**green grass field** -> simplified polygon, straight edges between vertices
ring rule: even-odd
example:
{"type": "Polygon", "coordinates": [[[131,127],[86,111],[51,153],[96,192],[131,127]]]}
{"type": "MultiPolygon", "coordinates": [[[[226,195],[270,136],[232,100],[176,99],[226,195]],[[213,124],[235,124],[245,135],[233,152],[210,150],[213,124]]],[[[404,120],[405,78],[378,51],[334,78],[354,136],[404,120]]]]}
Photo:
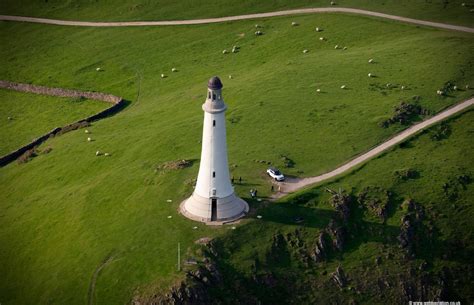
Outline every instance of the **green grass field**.
{"type": "Polygon", "coordinates": [[[211,228],[185,219],[177,214],[179,202],[193,191],[189,180],[197,175],[198,162],[185,170],[157,172],[156,167],[164,162],[182,159],[199,159],[202,116],[201,105],[205,97],[207,79],[216,74],[222,77],[224,84],[224,98],[229,107],[227,114],[229,156],[233,175],[243,177],[245,184],[237,186],[238,193],[245,198],[250,188],[257,187],[262,195],[269,195],[270,183],[264,174],[265,166],[254,160],[266,160],[282,167],[281,154],[294,159],[295,167],[284,171],[288,174],[307,176],[324,172],[379,143],[405,127],[398,124],[384,130],[378,124],[392,115],[394,105],[420,95],[420,104],[434,113],[471,96],[473,91],[461,89],[445,97],[436,96],[436,91],[449,81],[463,88],[467,84],[474,84],[474,60],[471,53],[474,43],[473,35],[425,28],[366,17],[327,14],[259,20],[265,34],[259,37],[254,36],[254,20],[202,26],[125,28],[77,28],[1,22],[0,29],[2,38],[0,79],[50,86],[107,92],[130,100],[131,104],[115,116],[96,122],[90,129],[95,141],[88,144],[85,134],[79,130],[47,141],[54,151],[21,165],[12,164],[0,170],[0,244],[1,302],[7,304],[83,304],[87,302],[90,283],[94,273],[104,260],[111,255],[112,261],[100,272],[95,288],[95,304],[118,304],[128,302],[137,288],[165,288],[184,275],[176,271],[176,252],[178,241],[187,250],[199,237],[224,235],[230,227],[211,228]],[[237,54],[222,54],[223,49],[229,50],[236,44],[241,47],[237,54]],[[110,158],[94,156],[97,150],[111,153],[110,158]],[[325,29],[321,34],[314,31],[316,25],[325,29]],[[292,28],[291,21],[296,21],[301,25],[292,28]],[[335,44],[349,48],[335,50],[335,44]],[[371,65],[367,61],[373,57],[377,63],[371,65]],[[369,78],[366,73],[374,73],[377,77],[369,78]],[[349,89],[339,89],[344,83],[349,89]],[[171,73],[173,66],[180,71],[171,73]]]}
{"type": "MultiPolygon", "coordinates": [[[[23,0],[19,1],[5,0],[0,10],[1,14],[19,15],[39,17],[58,18],[70,20],[86,20],[91,21],[159,20],[188,19],[218,17],[292,9],[316,7],[329,7],[331,1],[319,0],[269,1],[247,0],[243,1],[229,0],[212,2],[200,0],[173,1],[169,0],[156,1],[140,0],[128,1],[124,0],[106,1],[91,1],[87,0],[65,1],[56,0],[42,1],[23,0]]],[[[474,4],[462,0],[448,1],[437,0],[429,1],[422,0],[410,1],[387,0],[383,1],[357,0],[341,0],[336,2],[336,7],[347,7],[363,9],[409,17],[472,26],[474,25],[473,14],[470,10],[474,8],[474,4]],[[462,7],[462,3],[468,4],[462,7]]]]}
{"type": "Polygon", "coordinates": [[[88,100],[80,100],[69,98],[62,98],[23,93],[0,89],[0,116],[4,122],[0,132],[0,155],[4,155],[14,150],[51,130],[56,127],[61,127],[96,113],[110,106],[104,102],[88,100]],[[9,116],[12,120],[7,120],[9,116]]]}

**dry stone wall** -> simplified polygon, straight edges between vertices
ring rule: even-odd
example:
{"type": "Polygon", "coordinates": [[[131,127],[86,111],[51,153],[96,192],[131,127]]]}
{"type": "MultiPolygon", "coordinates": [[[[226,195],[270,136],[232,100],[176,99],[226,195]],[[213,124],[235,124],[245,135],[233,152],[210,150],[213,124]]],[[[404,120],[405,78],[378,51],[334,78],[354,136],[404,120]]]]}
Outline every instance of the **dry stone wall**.
{"type": "Polygon", "coordinates": [[[126,104],[124,100],[120,97],[108,94],[97,92],[73,90],[69,89],[47,87],[21,83],[17,83],[0,80],[0,88],[1,88],[30,93],[62,97],[71,97],[84,98],[98,100],[113,104],[112,106],[100,112],[62,127],[57,127],[45,134],[33,140],[29,143],[6,155],[0,157],[0,167],[7,165],[15,160],[27,151],[39,145],[48,139],[49,137],[54,136],[59,133],[76,129],[75,126],[80,126],[81,123],[86,122],[93,122],[111,115],[121,110],[126,104]]]}

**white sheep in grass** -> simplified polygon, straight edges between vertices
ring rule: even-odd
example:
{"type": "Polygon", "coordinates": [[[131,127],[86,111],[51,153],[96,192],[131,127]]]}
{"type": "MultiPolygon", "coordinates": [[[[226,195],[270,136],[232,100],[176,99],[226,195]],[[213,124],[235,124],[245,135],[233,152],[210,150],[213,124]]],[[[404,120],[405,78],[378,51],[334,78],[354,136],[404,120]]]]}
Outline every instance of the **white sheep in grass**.
{"type": "Polygon", "coordinates": [[[231,79],[234,77],[231,75],[229,75],[228,78],[231,79]]]}
{"type": "Polygon", "coordinates": [[[91,142],[92,140],[91,136],[90,138],[89,136],[87,139],[88,142],[91,142]]]}
{"type": "Polygon", "coordinates": [[[90,133],[88,129],[86,129],[85,132],[87,134],[89,134],[90,133]]]}
{"type": "Polygon", "coordinates": [[[391,83],[387,83],[386,86],[388,88],[392,87],[391,86],[391,83]]]}
{"type": "Polygon", "coordinates": [[[104,156],[110,156],[110,154],[108,153],[104,153],[104,156]]]}
{"type": "Polygon", "coordinates": [[[453,90],[457,91],[459,89],[457,88],[459,87],[455,86],[454,85],[453,90]]]}
{"type": "Polygon", "coordinates": [[[255,28],[260,28],[260,25],[259,24],[255,24],[255,28]]]}
{"type": "Polygon", "coordinates": [[[100,151],[96,151],[96,154],[94,155],[98,156],[102,154],[101,153],[100,151]]]}
{"type": "Polygon", "coordinates": [[[304,51],[303,49],[303,53],[305,53],[305,54],[309,52],[306,48],[304,51]]]}
{"type": "Polygon", "coordinates": [[[99,71],[103,70],[99,67],[97,67],[96,70],[97,72],[101,72],[99,71]]]}
{"type": "Polygon", "coordinates": [[[172,68],[171,71],[173,72],[177,72],[178,71],[177,68],[172,68]]]}
{"type": "Polygon", "coordinates": [[[369,63],[373,63],[375,61],[373,59],[369,59],[368,62],[369,63]]]}
{"type": "Polygon", "coordinates": [[[320,41],[324,41],[326,39],[324,37],[320,37],[319,39],[320,41]]]}
{"type": "Polygon", "coordinates": [[[371,78],[369,77],[373,77],[375,76],[371,73],[368,73],[368,77],[371,78]]]}
{"type": "Polygon", "coordinates": [[[165,74],[161,74],[161,78],[165,78],[167,76],[165,74]]]}
{"type": "Polygon", "coordinates": [[[330,5],[334,6],[335,4],[336,6],[336,2],[332,1],[331,0],[330,5]]]}
{"type": "Polygon", "coordinates": [[[316,26],[316,30],[315,28],[316,32],[320,32],[323,30],[321,28],[317,27],[316,26]]]}
{"type": "Polygon", "coordinates": [[[405,90],[405,86],[401,86],[401,90],[405,90]]]}
{"type": "Polygon", "coordinates": [[[297,26],[299,24],[295,22],[292,22],[291,25],[293,26],[297,26]]]}
{"type": "Polygon", "coordinates": [[[225,48],[222,52],[223,54],[227,54],[228,52],[225,48]]]}
{"type": "Polygon", "coordinates": [[[335,49],[339,49],[339,45],[335,45],[334,49],[335,47],[335,49]]]}
{"type": "Polygon", "coordinates": [[[437,95],[442,95],[445,93],[441,90],[437,90],[437,95]]]}
{"type": "Polygon", "coordinates": [[[339,88],[343,89],[346,89],[346,85],[343,85],[339,88]]]}
{"type": "Polygon", "coordinates": [[[467,85],[466,84],[465,89],[470,89],[470,87],[471,86],[467,85]]]}
{"type": "Polygon", "coordinates": [[[316,92],[320,93],[321,91],[322,90],[318,88],[316,91],[316,92]]]}
{"type": "Polygon", "coordinates": [[[343,47],[343,50],[347,50],[347,47],[343,47]]]}
{"type": "Polygon", "coordinates": [[[263,34],[261,31],[256,31],[255,34],[257,36],[259,36],[263,34]]]}

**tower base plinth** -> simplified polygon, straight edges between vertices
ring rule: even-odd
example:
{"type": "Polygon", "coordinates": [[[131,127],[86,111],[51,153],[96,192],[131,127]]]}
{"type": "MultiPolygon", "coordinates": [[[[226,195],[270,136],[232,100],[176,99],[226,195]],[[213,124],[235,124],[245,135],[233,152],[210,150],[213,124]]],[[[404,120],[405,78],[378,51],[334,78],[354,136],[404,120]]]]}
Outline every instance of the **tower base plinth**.
{"type": "Polygon", "coordinates": [[[248,213],[249,209],[247,202],[240,198],[234,193],[232,195],[222,198],[206,198],[193,193],[194,194],[181,203],[179,208],[179,212],[186,217],[192,220],[206,223],[207,224],[222,224],[234,221],[243,217],[248,213]]]}

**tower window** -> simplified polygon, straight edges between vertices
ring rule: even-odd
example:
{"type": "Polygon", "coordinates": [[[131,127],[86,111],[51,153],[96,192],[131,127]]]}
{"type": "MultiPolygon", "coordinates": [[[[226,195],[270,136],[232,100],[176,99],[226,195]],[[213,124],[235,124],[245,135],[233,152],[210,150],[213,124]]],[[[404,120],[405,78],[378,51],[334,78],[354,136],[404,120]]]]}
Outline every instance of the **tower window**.
{"type": "Polygon", "coordinates": [[[215,178],[216,174],[215,176],[215,171],[213,171],[213,178],[215,178]]]}
{"type": "Polygon", "coordinates": [[[215,100],[216,98],[216,96],[213,92],[212,97],[212,99],[215,100]]]}
{"type": "Polygon", "coordinates": [[[215,128],[216,124],[216,121],[214,119],[213,121],[213,125],[215,128]]]}
{"type": "Polygon", "coordinates": [[[208,98],[211,99],[211,94],[212,93],[208,92],[208,98]]]}

